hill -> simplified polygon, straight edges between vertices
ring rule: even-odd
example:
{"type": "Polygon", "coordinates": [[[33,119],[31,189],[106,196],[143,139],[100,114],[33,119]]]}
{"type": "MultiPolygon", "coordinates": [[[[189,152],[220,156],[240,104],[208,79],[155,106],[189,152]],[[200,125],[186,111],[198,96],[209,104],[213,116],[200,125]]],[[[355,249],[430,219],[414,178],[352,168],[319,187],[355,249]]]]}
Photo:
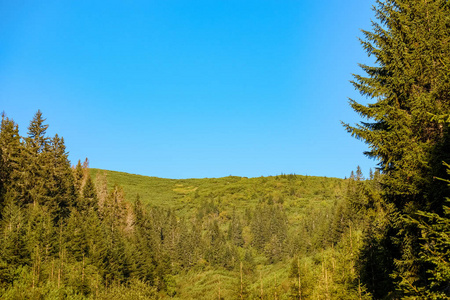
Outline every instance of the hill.
{"type": "Polygon", "coordinates": [[[233,176],[218,178],[188,179],[169,179],[145,176],[114,171],[97,169],[89,169],[94,180],[99,173],[105,173],[110,191],[116,184],[123,188],[127,200],[133,202],[138,194],[143,203],[151,207],[158,207],[172,209],[178,213],[191,216],[205,202],[213,202],[219,206],[220,211],[228,214],[233,209],[242,212],[264,202],[283,204],[291,221],[298,220],[299,215],[307,213],[310,206],[325,205],[330,205],[344,196],[345,180],[336,178],[296,175],[294,174],[252,178],[233,176]]]}
{"type": "MultiPolygon", "coordinates": [[[[354,178],[344,179],[295,175],[283,175],[253,178],[231,176],[220,178],[188,179],[166,179],[91,168],[91,176],[95,179],[100,174],[106,175],[109,191],[120,185],[128,202],[133,203],[139,194],[140,201],[151,211],[156,210],[153,219],[157,219],[162,215],[166,216],[165,222],[174,215],[178,223],[194,232],[197,225],[201,228],[201,254],[192,261],[189,268],[178,260],[173,260],[164,290],[159,296],[181,299],[216,299],[220,296],[224,299],[240,298],[244,294],[252,297],[275,298],[297,298],[299,294],[298,279],[303,281],[300,290],[304,298],[314,297],[328,293],[337,297],[344,295],[364,296],[355,284],[354,259],[361,241],[361,233],[348,205],[349,189],[354,189],[357,183],[354,178]],[[216,238],[212,237],[215,223],[218,227],[216,238]],[[233,236],[233,229],[238,227],[237,236],[233,236]],[[227,255],[227,249],[233,253],[227,255]]],[[[183,255],[178,252],[183,243],[178,242],[172,246],[178,249],[166,250],[173,256],[183,255]]],[[[196,246],[191,245],[188,251],[196,252],[196,246]]],[[[179,227],[172,235],[181,236],[179,227]]],[[[358,178],[361,184],[367,183],[358,178]]]]}
{"type": "Polygon", "coordinates": [[[377,224],[373,207],[378,182],[375,176],[370,180],[364,180],[360,171],[346,180],[334,178],[302,176],[293,174],[254,178],[236,177],[173,180],[88,168],[88,162],[71,167],[63,140],[56,134],[52,139],[46,136],[44,120],[39,111],[31,123],[28,138],[20,137],[14,122],[3,118],[0,139],[1,147],[0,218],[0,299],[219,299],[315,299],[319,298],[360,299],[370,296],[359,283],[356,262],[361,253],[363,225],[372,220],[377,224]]]}

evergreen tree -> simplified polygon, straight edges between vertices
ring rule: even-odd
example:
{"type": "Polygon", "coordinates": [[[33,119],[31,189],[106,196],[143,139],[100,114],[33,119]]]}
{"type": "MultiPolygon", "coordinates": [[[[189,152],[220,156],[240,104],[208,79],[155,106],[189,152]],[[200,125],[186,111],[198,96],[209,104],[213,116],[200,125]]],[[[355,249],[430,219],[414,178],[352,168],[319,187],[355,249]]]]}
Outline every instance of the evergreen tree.
{"type": "MultiPolygon", "coordinates": [[[[69,213],[69,208],[75,205],[76,193],[72,172],[68,158],[68,154],[65,149],[64,139],[59,137],[56,133],[56,136],[51,140],[49,148],[49,163],[47,172],[49,176],[47,179],[48,195],[51,200],[52,204],[56,206],[58,217],[67,217],[69,213]]],[[[93,189],[92,185],[90,189],[93,189]]]]}
{"type": "Polygon", "coordinates": [[[24,170],[22,178],[23,194],[20,198],[24,204],[29,204],[31,203],[36,206],[38,204],[49,204],[54,210],[55,206],[48,198],[48,188],[45,180],[49,177],[48,171],[50,170],[49,163],[49,139],[46,135],[46,131],[49,125],[44,124],[45,120],[42,116],[42,113],[38,110],[28,128],[28,137],[25,138],[24,170]]]}
{"type": "MultiPolygon", "coordinates": [[[[434,213],[419,211],[418,217],[409,219],[421,229],[421,238],[423,241],[420,256],[421,260],[432,266],[427,271],[429,285],[424,286],[407,285],[403,287],[412,295],[428,299],[449,299],[450,297],[450,217],[450,208],[448,205],[450,198],[447,198],[447,205],[443,205],[444,212],[443,216],[434,213]]],[[[445,164],[448,168],[448,172],[450,175],[450,165],[445,164]]],[[[449,184],[450,180],[443,180],[449,184]]]]}
{"type": "Polygon", "coordinates": [[[1,219],[3,207],[7,205],[6,201],[17,201],[18,195],[18,188],[20,176],[22,148],[23,148],[17,125],[3,113],[0,130],[0,219],[1,219]]]}
{"type": "Polygon", "coordinates": [[[44,119],[40,110],[38,110],[30,124],[28,128],[28,138],[26,141],[30,149],[36,154],[44,152],[48,144],[48,137],[46,137],[46,131],[49,125],[44,123],[46,119],[44,119]]]}
{"type": "Polygon", "coordinates": [[[76,166],[75,166],[73,170],[74,180],[74,184],[77,191],[81,194],[84,183],[85,172],[84,171],[80,160],[78,160],[78,162],[76,166]]]}
{"type": "Polygon", "coordinates": [[[17,274],[16,270],[21,266],[28,264],[30,255],[29,250],[27,247],[26,230],[26,221],[24,213],[14,201],[9,201],[3,211],[3,218],[0,224],[1,233],[0,246],[0,287],[3,285],[9,285],[13,283],[17,274]]]}
{"type": "Polygon", "coordinates": [[[85,185],[83,186],[82,195],[82,202],[81,206],[83,210],[87,210],[92,209],[96,211],[98,210],[98,201],[95,186],[90,175],[88,173],[85,185]]]}
{"type": "Polygon", "coordinates": [[[207,260],[213,265],[219,266],[223,265],[225,248],[227,247],[225,239],[223,234],[219,227],[217,220],[215,220],[211,222],[210,221],[207,233],[207,238],[209,244],[205,255],[207,260]]]}
{"type": "MultiPolygon", "coordinates": [[[[382,180],[384,199],[389,204],[393,204],[394,212],[389,215],[393,225],[386,233],[396,235],[386,244],[393,248],[383,250],[389,252],[394,259],[395,264],[386,264],[385,274],[392,274],[396,279],[398,289],[406,296],[410,292],[403,287],[412,285],[422,287],[429,285],[427,278],[428,265],[420,261],[419,254],[422,245],[419,240],[420,230],[417,226],[405,221],[407,216],[414,216],[418,210],[442,214],[442,206],[448,190],[444,184],[433,180],[434,176],[445,177],[445,170],[440,163],[450,158],[448,133],[449,125],[438,122],[433,116],[447,115],[450,110],[450,29],[450,3],[446,0],[417,1],[395,0],[377,0],[374,10],[379,23],[373,22],[373,31],[363,31],[365,39],[361,41],[365,51],[376,58],[376,66],[360,65],[367,75],[354,75],[353,85],[360,93],[374,101],[366,106],[350,99],[350,106],[368,121],[352,126],[344,124],[348,131],[354,136],[365,141],[371,149],[365,154],[380,161],[379,166],[384,175],[382,180]],[[389,269],[388,265],[395,266],[394,270],[389,269]]],[[[385,295],[392,291],[385,289],[382,294],[385,295]]]]}
{"type": "Polygon", "coordinates": [[[138,194],[133,207],[133,213],[135,217],[134,222],[135,229],[134,232],[134,242],[136,249],[133,259],[133,275],[145,282],[153,284],[154,280],[155,262],[154,264],[155,256],[154,252],[156,241],[156,233],[153,227],[149,213],[145,208],[142,203],[138,194]]]}
{"type": "Polygon", "coordinates": [[[235,210],[233,207],[233,210],[228,230],[228,239],[236,246],[242,247],[244,244],[244,242],[242,234],[242,230],[243,230],[240,217],[237,215],[235,210]]]}

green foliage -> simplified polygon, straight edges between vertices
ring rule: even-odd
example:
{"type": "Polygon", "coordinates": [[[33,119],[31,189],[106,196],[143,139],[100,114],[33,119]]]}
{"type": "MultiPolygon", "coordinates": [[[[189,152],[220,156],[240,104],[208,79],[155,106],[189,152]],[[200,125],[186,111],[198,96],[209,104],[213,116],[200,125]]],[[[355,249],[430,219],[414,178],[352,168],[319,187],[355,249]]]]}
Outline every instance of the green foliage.
{"type": "Polygon", "coordinates": [[[378,160],[380,169],[365,179],[359,167],[348,179],[285,175],[256,178],[229,177],[179,180],[149,177],[89,168],[87,160],[71,168],[63,138],[46,136],[48,126],[39,110],[32,120],[26,137],[20,137],[17,125],[3,113],[0,134],[0,296],[4,299],[143,299],[167,298],[190,299],[334,299],[407,298],[446,299],[450,297],[449,236],[449,209],[444,202],[450,190],[445,183],[447,177],[442,161],[450,161],[449,117],[450,113],[450,3],[445,0],[416,1],[396,0],[378,0],[374,10],[379,23],[373,22],[372,31],[364,31],[363,47],[375,60],[375,66],[361,65],[366,75],[354,75],[354,87],[373,102],[364,105],[350,99],[350,106],[366,120],[355,126],[344,124],[348,132],[367,143],[370,148],[367,155],[378,160]]]}
{"type": "Polygon", "coordinates": [[[353,85],[361,94],[373,101],[366,105],[350,100],[351,107],[366,120],[355,126],[344,124],[348,132],[367,143],[370,149],[365,154],[378,160],[381,171],[382,199],[374,199],[379,203],[376,208],[384,218],[370,216],[369,220],[378,222],[367,227],[364,250],[361,259],[361,276],[377,298],[388,297],[417,297],[421,289],[429,289],[431,285],[429,275],[432,265],[420,258],[425,241],[420,238],[424,230],[416,223],[410,221],[419,211],[436,214],[443,217],[442,208],[445,197],[449,195],[449,189],[434,177],[446,177],[442,162],[450,160],[449,125],[445,121],[450,111],[450,30],[450,6],[447,0],[417,1],[391,0],[377,0],[374,9],[378,22],[373,22],[372,31],[363,31],[364,38],[361,42],[368,55],[375,57],[375,66],[360,65],[366,75],[354,75],[353,85]],[[371,260],[379,262],[379,266],[372,264],[371,260]]]}
{"type": "Polygon", "coordinates": [[[329,298],[369,297],[363,286],[358,285],[354,262],[361,248],[361,225],[365,219],[357,214],[364,215],[368,210],[368,194],[377,195],[370,184],[363,179],[361,174],[345,181],[340,179],[289,175],[255,178],[226,177],[222,178],[177,180],[154,178],[109,171],[89,169],[87,160],[71,168],[68,161],[63,139],[58,137],[47,138],[43,117],[39,112],[31,123],[28,137],[21,138],[13,121],[4,118],[0,137],[2,166],[7,172],[2,173],[0,235],[0,298],[5,299],[143,299],[167,298],[190,299],[252,299],[262,296],[266,299],[281,299],[296,298],[297,287],[293,276],[300,274],[304,299],[320,297],[327,294],[329,298]],[[300,271],[289,271],[293,257],[298,257],[301,264],[300,271]]]}
{"type": "Polygon", "coordinates": [[[2,209],[8,202],[17,197],[17,193],[16,189],[18,184],[17,182],[20,177],[21,159],[21,152],[23,151],[23,147],[21,143],[17,124],[15,124],[13,120],[8,119],[3,112],[0,130],[0,205],[0,217],[2,209]]]}
{"type": "MultiPolygon", "coordinates": [[[[444,216],[434,213],[419,211],[416,218],[409,218],[411,222],[416,224],[421,231],[421,239],[423,242],[421,246],[420,257],[423,262],[432,266],[427,271],[429,286],[425,287],[417,286],[413,284],[409,284],[404,287],[411,295],[415,296],[419,295],[424,298],[431,299],[449,299],[450,280],[450,206],[443,205],[444,216]]],[[[450,175],[450,165],[446,164],[448,171],[450,175]]],[[[449,179],[444,181],[450,184],[449,179]]],[[[447,204],[450,200],[447,197],[447,204]]]]}

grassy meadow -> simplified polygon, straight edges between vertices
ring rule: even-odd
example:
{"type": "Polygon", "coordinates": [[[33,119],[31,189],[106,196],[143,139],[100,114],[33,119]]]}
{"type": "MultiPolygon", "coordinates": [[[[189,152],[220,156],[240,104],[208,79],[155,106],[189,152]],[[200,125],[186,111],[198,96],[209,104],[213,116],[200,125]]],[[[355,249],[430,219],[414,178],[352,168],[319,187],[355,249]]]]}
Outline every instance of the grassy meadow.
{"type": "MultiPolygon", "coordinates": [[[[339,243],[340,237],[331,242],[336,212],[343,204],[348,193],[349,179],[332,178],[297,175],[285,175],[251,178],[232,176],[220,178],[188,179],[168,179],[144,176],[100,169],[89,169],[94,181],[98,174],[106,175],[109,191],[116,186],[122,186],[127,201],[133,204],[138,194],[142,203],[149,208],[156,207],[173,211],[178,220],[202,220],[203,235],[207,235],[206,224],[215,219],[224,233],[229,229],[233,213],[244,219],[242,233],[244,243],[237,249],[242,265],[236,263],[234,268],[225,268],[210,264],[202,258],[192,268],[176,270],[170,278],[166,291],[160,293],[158,297],[182,299],[240,299],[241,292],[251,298],[257,297],[267,299],[289,299],[298,297],[297,277],[293,265],[299,264],[304,282],[303,287],[304,296],[320,296],[324,289],[323,276],[324,268],[336,269],[336,259],[346,254],[339,243]],[[283,254],[277,260],[269,259],[265,254],[254,247],[251,218],[257,208],[263,206],[277,206],[282,207],[286,217],[286,240],[283,244],[283,254]],[[251,253],[250,263],[243,259],[246,253],[251,253]],[[329,261],[330,265],[324,266],[325,259],[329,261]]],[[[352,238],[357,240],[362,232],[355,231],[352,238]]],[[[332,278],[327,291],[332,294],[332,278]]]]}

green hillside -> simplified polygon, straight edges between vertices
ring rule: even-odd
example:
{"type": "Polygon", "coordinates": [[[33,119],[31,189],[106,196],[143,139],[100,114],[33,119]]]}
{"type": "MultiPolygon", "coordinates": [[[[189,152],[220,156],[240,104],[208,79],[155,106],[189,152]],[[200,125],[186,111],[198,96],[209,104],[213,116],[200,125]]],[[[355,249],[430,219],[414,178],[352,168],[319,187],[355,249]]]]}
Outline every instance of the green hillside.
{"type": "MultiPolygon", "coordinates": [[[[134,203],[138,194],[141,202],[151,210],[157,209],[158,215],[165,214],[172,215],[186,227],[193,229],[195,224],[200,224],[203,240],[202,253],[189,269],[179,262],[172,262],[172,271],[164,289],[158,296],[182,299],[216,299],[220,296],[224,299],[239,298],[241,293],[240,287],[241,271],[238,261],[242,262],[243,285],[249,296],[256,297],[262,293],[269,299],[276,297],[282,299],[295,298],[298,293],[298,286],[295,291],[295,266],[297,261],[302,271],[304,297],[316,297],[327,288],[330,295],[355,294],[354,288],[353,261],[349,254],[349,239],[353,240],[355,254],[360,243],[361,230],[354,229],[352,237],[348,232],[349,223],[354,222],[347,206],[350,186],[356,186],[355,178],[347,179],[293,175],[283,175],[253,178],[232,176],[220,178],[188,179],[166,179],[91,168],[90,173],[94,179],[101,175],[106,175],[108,189],[112,191],[118,186],[122,186],[127,202],[134,203]],[[209,244],[210,227],[215,221],[219,227],[219,235],[226,237],[220,247],[224,249],[233,245],[233,238],[229,234],[236,216],[241,227],[242,243],[235,243],[235,254],[228,256],[216,248],[215,256],[217,260],[209,261],[208,253],[214,245],[209,244]],[[269,224],[275,219],[283,220],[282,229],[272,228],[258,236],[258,232],[265,224],[255,225],[258,216],[269,224]],[[331,273],[340,267],[342,275],[323,281],[324,273],[328,267],[331,273]],[[280,238],[279,245],[272,244],[274,238],[280,238]],[[329,260],[329,265],[323,266],[325,260],[329,260]],[[238,260],[228,264],[228,259],[238,260]],[[263,240],[258,244],[258,238],[263,240]]],[[[174,230],[178,236],[180,228],[174,230]]]]}
{"type": "Polygon", "coordinates": [[[372,252],[363,252],[374,231],[366,224],[380,224],[373,228],[380,232],[385,229],[385,208],[380,200],[380,173],[370,174],[370,180],[364,179],[359,169],[347,179],[290,175],[249,178],[232,176],[221,178],[189,179],[176,180],[142,176],[88,168],[88,160],[71,167],[62,138],[46,138],[42,115],[38,112],[32,122],[31,136],[22,140],[13,122],[3,118],[0,142],[5,143],[1,155],[6,164],[1,173],[4,177],[0,191],[0,226],[2,238],[0,242],[0,295],[2,299],[291,299],[367,299],[372,296],[360,282],[365,273],[358,270],[358,260],[369,265],[372,252]]]}
{"type": "Polygon", "coordinates": [[[97,169],[89,169],[95,181],[97,174],[105,173],[110,191],[116,185],[122,186],[126,199],[132,203],[138,194],[142,202],[149,206],[167,208],[180,212],[183,216],[187,214],[191,216],[204,202],[213,201],[219,208],[222,213],[227,214],[234,208],[242,213],[246,208],[253,208],[260,203],[279,203],[283,205],[290,218],[294,223],[303,213],[307,212],[306,208],[312,205],[319,205],[332,204],[335,200],[343,197],[345,179],[296,175],[283,175],[252,178],[232,176],[220,178],[188,179],[169,179],[145,176],[114,171],[97,169]]]}
{"type": "Polygon", "coordinates": [[[366,274],[358,270],[357,262],[370,263],[371,253],[363,250],[373,231],[367,224],[379,224],[375,229],[379,232],[385,229],[384,205],[380,204],[380,173],[370,174],[370,180],[364,179],[359,169],[347,179],[290,175],[249,178],[232,176],[221,178],[189,179],[176,180],[142,176],[88,168],[88,160],[71,167],[62,138],[46,138],[42,115],[38,112],[32,122],[30,138],[22,139],[18,134],[18,129],[10,119],[3,119],[0,140],[3,144],[2,153],[0,200],[0,299],[300,299],[368,299],[371,295],[359,281],[366,274]]]}
{"type": "MultiPolygon", "coordinates": [[[[3,112],[0,127],[0,300],[30,299],[113,300],[144,299],[295,299],[358,300],[381,299],[450,299],[450,0],[421,1],[377,0],[372,7],[374,14],[370,29],[361,31],[361,45],[368,55],[351,81],[355,91],[347,101],[360,120],[345,115],[340,106],[321,101],[315,94],[338,99],[335,92],[302,93],[304,85],[316,80],[316,87],[331,86],[342,78],[320,55],[330,56],[339,64],[344,61],[338,51],[349,49],[341,40],[347,30],[342,26],[337,39],[321,39],[329,51],[317,51],[316,61],[327,68],[325,76],[309,76],[322,73],[302,68],[292,77],[288,67],[280,69],[290,78],[299,78],[302,82],[293,94],[301,104],[276,102],[287,94],[259,93],[246,98],[249,110],[230,94],[221,101],[214,101],[214,96],[224,96],[215,86],[233,87],[225,82],[205,83],[184,85],[178,72],[165,72],[156,55],[145,68],[158,61],[157,70],[164,77],[154,78],[128,62],[130,54],[112,55],[114,65],[124,59],[131,68],[112,68],[130,79],[124,85],[148,88],[148,84],[134,84],[139,77],[170,83],[163,86],[177,93],[152,93],[140,98],[138,93],[121,92],[119,97],[144,105],[126,105],[134,111],[123,111],[120,103],[111,102],[107,89],[76,88],[72,98],[92,94],[97,99],[103,98],[114,111],[102,111],[105,106],[90,100],[91,105],[80,104],[83,114],[75,113],[66,105],[75,101],[52,96],[45,87],[32,104],[48,106],[52,97],[58,100],[49,118],[64,120],[64,113],[71,112],[73,128],[62,129],[80,135],[70,142],[76,149],[67,149],[61,135],[48,136],[46,119],[39,109],[25,130],[3,112]],[[365,154],[377,164],[377,169],[364,177],[359,167],[345,179],[305,176],[293,174],[253,178],[232,176],[220,178],[188,179],[165,179],[90,168],[88,159],[75,165],[69,159],[69,153],[91,153],[93,160],[112,148],[120,152],[121,165],[127,165],[127,157],[140,153],[134,160],[148,161],[158,153],[164,162],[204,156],[221,157],[257,172],[253,153],[279,170],[298,167],[285,164],[284,150],[299,151],[298,157],[322,161],[322,171],[344,164],[330,163],[347,156],[354,144],[342,145],[334,138],[338,118],[348,134],[367,144],[365,154]],[[162,118],[153,104],[162,101],[177,110],[178,116],[169,109],[162,118]],[[209,94],[200,102],[190,94],[191,86],[209,94]],[[92,139],[112,138],[91,152],[92,139]],[[100,127],[88,119],[99,115],[92,108],[103,113],[100,127]],[[326,151],[307,157],[302,151],[317,148],[326,151]],[[148,143],[165,147],[169,151],[149,151],[148,143]],[[311,102],[335,111],[311,110],[311,102]],[[321,130],[312,140],[307,136],[313,128],[321,130]],[[301,141],[301,147],[290,148],[291,140],[301,141]],[[241,129],[250,129],[252,135],[238,135],[241,129]],[[166,81],[164,76],[173,73],[175,81],[166,81]],[[229,114],[232,118],[217,118],[217,114],[229,114]],[[201,120],[190,113],[201,112],[201,120]],[[232,119],[238,115],[245,123],[232,119]],[[279,114],[287,109],[293,113],[279,114]],[[284,117],[277,121],[273,115],[284,117]]],[[[250,4],[230,19],[225,8],[226,19],[208,17],[207,23],[190,18],[188,23],[209,27],[207,32],[221,39],[194,39],[201,48],[218,50],[230,59],[247,47],[252,52],[261,47],[244,39],[237,52],[210,25],[228,28],[227,22],[251,24],[255,30],[238,30],[264,38],[277,30],[269,26],[254,26],[255,15],[245,11],[261,12],[259,5],[250,4]]],[[[324,18],[337,24],[347,18],[330,18],[328,13],[337,5],[337,1],[324,7],[312,6],[323,17],[305,27],[286,21],[300,29],[292,31],[305,47],[316,48],[316,44],[303,41],[304,33],[330,32],[322,24],[324,18]]],[[[165,28],[175,34],[174,26],[145,26],[145,22],[135,22],[139,27],[158,33],[135,40],[164,47],[157,30],[165,28]]],[[[4,99],[17,107],[20,123],[29,109],[19,98],[36,94],[27,90],[14,100],[4,99]]],[[[204,172],[203,162],[190,159],[188,165],[193,174],[204,172]]],[[[184,4],[167,17],[191,16],[191,10],[184,4]]],[[[257,92],[260,85],[241,80],[243,91],[257,92]]],[[[83,54],[94,48],[111,49],[87,45],[74,50],[83,54]]],[[[71,32],[54,36],[78,43],[71,32]]],[[[222,172],[219,165],[209,164],[209,172],[222,172]]],[[[28,82],[15,72],[5,76],[28,82]]],[[[83,83],[96,86],[99,80],[83,79],[83,83]]],[[[18,52],[34,54],[43,52],[25,48],[18,52]]],[[[167,22],[151,9],[152,19],[167,22]]],[[[60,80],[47,80],[50,85],[64,86],[60,80]]],[[[237,69],[230,67],[225,77],[231,78],[237,69]]],[[[112,39],[126,45],[134,39],[112,39]]],[[[276,43],[279,50],[291,43],[276,43]]],[[[101,22],[102,30],[112,24],[101,22]]],[[[281,17],[278,5],[273,13],[281,17]]],[[[89,14],[78,14],[86,21],[89,14]]],[[[196,31],[180,30],[183,35],[196,31]]],[[[117,164],[109,158],[111,169],[117,164]]],[[[33,77],[40,72],[25,72],[33,77]]],[[[163,4],[163,11],[173,11],[163,4]]]]}

